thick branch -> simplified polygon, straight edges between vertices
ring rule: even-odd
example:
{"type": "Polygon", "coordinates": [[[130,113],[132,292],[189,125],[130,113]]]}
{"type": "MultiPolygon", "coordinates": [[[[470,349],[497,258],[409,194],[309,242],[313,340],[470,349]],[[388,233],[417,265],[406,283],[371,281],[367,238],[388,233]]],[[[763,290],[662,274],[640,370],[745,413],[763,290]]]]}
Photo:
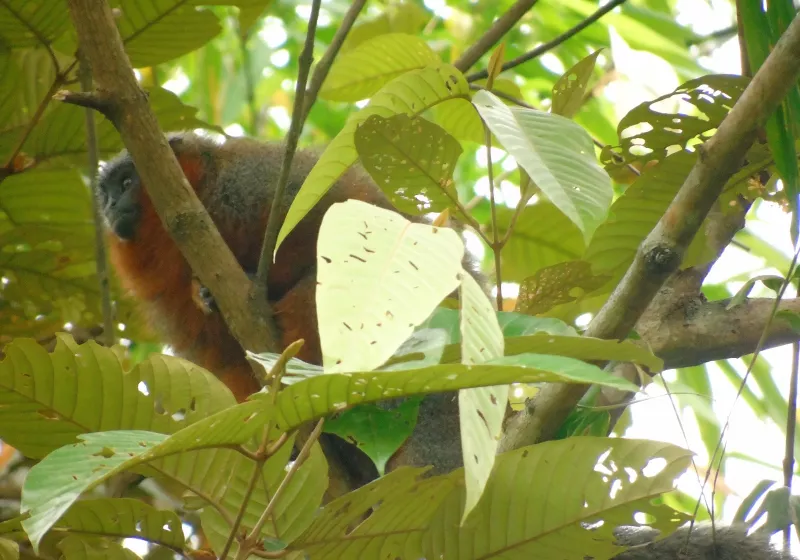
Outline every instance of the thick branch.
{"type": "MultiPolygon", "coordinates": [[[[637,330],[655,354],[662,358],[666,369],[697,365],[717,360],[736,358],[751,354],[755,349],[773,306],[773,299],[754,297],[726,311],[727,300],[707,303],[690,311],[688,317],[681,313],[673,313],[671,318],[647,323],[642,321],[637,324],[637,330]]],[[[788,321],[778,316],[774,318],[768,332],[764,349],[800,341],[800,334],[792,328],[788,321]]],[[[780,302],[779,310],[800,313],[800,299],[791,299],[780,302]]]]}
{"type": "Polygon", "coordinates": [[[278,345],[265,297],[259,298],[256,291],[248,298],[250,282],[221,236],[184,176],[168,143],[147,103],[147,97],[136,81],[108,3],[91,0],[69,0],[68,3],[82,51],[91,65],[98,98],[109,104],[107,115],[118,130],[133,160],[157,212],[165,227],[200,280],[210,289],[230,329],[242,346],[253,351],[276,350],[278,345]]]}
{"type": "MultiPolygon", "coordinates": [[[[621,339],[626,337],[666,280],[678,267],[688,246],[729,178],[738,168],[756,133],[794,85],[800,72],[800,18],[796,17],[716,133],[701,149],[698,160],[663,217],[640,246],[633,262],[619,284],[588,328],[586,335],[605,339],[621,339]]],[[[544,388],[531,406],[511,419],[505,439],[501,443],[501,450],[513,449],[551,438],[568,414],[586,391],[586,386],[553,384],[544,388]]]]}
{"type": "Polygon", "coordinates": [[[519,0],[493,23],[492,27],[474,44],[454,62],[454,66],[462,72],[466,72],[470,68],[500,40],[523,16],[528,11],[536,4],[538,0],[519,0]]]}

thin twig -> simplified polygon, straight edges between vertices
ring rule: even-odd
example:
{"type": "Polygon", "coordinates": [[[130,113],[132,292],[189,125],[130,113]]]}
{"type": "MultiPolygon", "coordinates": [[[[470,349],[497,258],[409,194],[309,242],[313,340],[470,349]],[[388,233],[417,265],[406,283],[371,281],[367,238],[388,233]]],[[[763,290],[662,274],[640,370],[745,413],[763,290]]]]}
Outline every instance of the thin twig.
{"type": "Polygon", "coordinates": [[[253,80],[251,59],[248,47],[248,43],[250,38],[250,32],[243,32],[237,22],[237,32],[242,63],[242,71],[244,76],[246,97],[250,113],[250,124],[248,132],[249,136],[258,136],[261,126],[260,120],[261,114],[256,103],[254,78],[253,80]]]}
{"type": "Polygon", "coordinates": [[[498,312],[503,310],[501,262],[501,248],[499,238],[493,175],[493,167],[491,151],[491,132],[484,122],[485,145],[487,156],[487,167],[489,186],[491,216],[492,220],[492,241],[491,245],[494,256],[495,271],[497,287],[497,292],[496,300],[498,312]]]}
{"type": "Polygon", "coordinates": [[[303,112],[306,85],[313,58],[314,41],[321,0],[313,0],[305,43],[298,62],[298,78],[296,86],[294,106],[290,127],[287,134],[284,155],[276,188],[268,219],[262,247],[262,251],[258,266],[256,284],[257,288],[266,291],[268,276],[277,242],[280,225],[279,216],[283,203],[284,194],[288,181],[292,161],[304,123],[303,112]]]}
{"type": "Polygon", "coordinates": [[[267,506],[242,544],[237,555],[236,560],[244,560],[251,552],[252,547],[259,541],[259,536],[264,525],[270,518],[278,503],[296,474],[302,466],[309,455],[313,445],[318,439],[322,431],[324,423],[324,418],[318,421],[312,433],[305,443],[270,500],[267,506]]]}
{"type": "MultiPolygon", "coordinates": [[[[94,225],[95,229],[95,251],[96,273],[100,291],[101,305],[103,320],[103,342],[109,348],[115,344],[115,334],[111,300],[107,258],[105,249],[103,220],[99,206],[99,201],[96,195],[97,187],[98,152],[95,120],[93,109],[85,108],[87,152],[94,225]]],[[[79,71],[82,89],[87,92],[92,90],[91,70],[83,55],[79,53],[80,64],[79,71]]]]}
{"type": "Polygon", "coordinates": [[[303,122],[307,118],[315,102],[319,92],[328,74],[333,63],[350,31],[367,0],[354,0],[344,17],[335,34],[328,48],[321,58],[314,71],[307,87],[303,107],[303,122]]]}
{"type": "MultiPolygon", "coordinates": [[[[616,7],[624,3],[627,0],[612,0],[572,28],[548,42],[543,44],[520,56],[505,63],[502,68],[503,71],[510,69],[540,56],[558,46],[580,32],[616,7]]],[[[487,78],[488,74],[487,70],[483,70],[467,76],[467,80],[471,82],[487,78]]]]}
{"type": "MultiPolygon", "coordinates": [[[[489,30],[487,30],[481,38],[463,53],[459,59],[452,64],[462,72],[466,72],[504,36],[539,0],[519,0],[497,19],[489,30]]],[[[484,79],[489,74],[484,74],[484,79]]]]}
{"type": "MultiPolygon", "coordinates": [[[[791,493],[794,469],[794,461],[795,451],[794,446],[796,430],[797,416],[798,382],[798,370],[800,370],[800,343],[796,342],[792,344],[792,365],[788,401],[788,411],[786,423],[785,450],[783,464],[784,486],[788,489],[790,496],[791,493]]],[[[787,526],[784,530],[784,550],[787,554],[790,550],[791,532],[791,526],[787,526]]]]}

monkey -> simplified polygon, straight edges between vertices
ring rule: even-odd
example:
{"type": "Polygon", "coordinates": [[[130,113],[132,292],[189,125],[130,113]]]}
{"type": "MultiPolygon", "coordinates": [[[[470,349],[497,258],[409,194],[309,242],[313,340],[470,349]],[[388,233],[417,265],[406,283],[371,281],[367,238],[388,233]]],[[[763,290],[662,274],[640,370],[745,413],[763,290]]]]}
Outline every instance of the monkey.
{"type": "MultiPolygon", "coordinates": [[[[123,151],[100,170],[96,195],[105,223],[111,260],[123,287],[139,300],[149,324],[162,334],[175,353],[214,372],[240,402],[260,389],[241,347],[227,328],[206,289],[196,281],[193,272],[161,222],[128,153],[123,151]]],[[[266,223],[273,200],[283,153],[283,145],[236,137],[223,143],[193,133],[177,133],[167,137],[185,176],[243,269],[252,277],[257,269],[266,223]]],[[[268,294],[281,337],[281,349],[298,339],[306,340],[297,357],[318,366],[322,361],[315,307],[317,235],[325,212],[335,203],[354,198],[400,214],[419,223],[424,219],[399,212],[363,170],[351,166],[288,236],[278,251],[267,280],[268,294]]],[[[687,551],[685,529],[656,542],[652,528],[617,528],[618,544],[634,546],[616,557],[620,560],[663,560],[682,558],[689,560],[780,560],[790,558],[770,548],[768,540],[748,537],[737,527],[716,529],[703,525],[694,528],[687,551]]],[[[462,466],[456,393],[429,395],[421,403],[417,426],[408,442],[390,459],[387,471],[402,465],[434,466],[432,474],[444,474],[462,466]]],[[[377,471],[365,455],[344,441],[333,436],[321,442],[326,453],[333,453],[353,471],[351,479],[358,486],[377,478],[377,471]]],[[[319,157],[314,150],[298,150],[294,157],[284,198],[278,202],[280,221],[319,157]]],[[[483,284],[483,280],[468,254],[464,258],[465,269],[483,284]]]]}

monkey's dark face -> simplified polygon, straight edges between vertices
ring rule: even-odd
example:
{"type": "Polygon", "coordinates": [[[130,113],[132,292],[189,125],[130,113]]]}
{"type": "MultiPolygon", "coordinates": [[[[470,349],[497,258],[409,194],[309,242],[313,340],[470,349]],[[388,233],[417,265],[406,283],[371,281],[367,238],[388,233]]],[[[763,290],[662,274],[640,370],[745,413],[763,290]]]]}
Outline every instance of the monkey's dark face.
{"type": "Polygon", "coordinates": [[[140,194],[142,189],[140,179],[131,159],[127,157],[122,157],[108,163],[99,176],[98,185],[98,194],[100,205],[108,227],[122,240],[129,241],[134,239],[141,214],[140,194]]]}

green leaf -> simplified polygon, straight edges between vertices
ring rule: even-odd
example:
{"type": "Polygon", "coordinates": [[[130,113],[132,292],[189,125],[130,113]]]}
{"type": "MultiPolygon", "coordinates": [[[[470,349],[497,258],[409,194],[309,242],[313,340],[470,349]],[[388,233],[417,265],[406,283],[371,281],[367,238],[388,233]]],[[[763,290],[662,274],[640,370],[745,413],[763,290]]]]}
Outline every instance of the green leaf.
{"type": "MultiPolygon", "coordinates": [[[[584,255],[583,260],[590,262],[595,273],[607,273],[612,275],[615,280],[621,277],[632,261],[640,244],[661,218],[696,161],[696,154],[679,150],[658,165],[646,169],[633,185],[628,188],[623,195],[614,202],[609,213],[609,219],[599,227],[584,255]]],[[[702,243],[702,235],[695,237],[695,243],[702,243]]]]}
{"type": "Polygon", "coordinates": [[[532,315],[542,313],[558,305],[579,300],[606,285],[612,276],[607,275],[596,275],[592,273],[590,262],[582,261],[568,261],[540,269],[532,276],[524,280],[521,284],[516,306],[516,311],[532,315]]]}
{"type": "MultiPolygon", "coordinates": [[[[483,497],[464,527],[457,523],[464,499],[464,490],[460,487],[449,495],[431,520],[423,539],[426,558],[547,558],[582,559],[588,557],[607,558],[622,550],[614,544],[613,529],[620,525],[638,525],[633,516],[645,512],[656,520],[650,525],[666,534],[683,523],[686,517],[665,506],[652,503],[653,496],[672,490],[674,481],[690,464],[690,452],[665,443],[609,438],[576,437],[565,440],[550,441],[499,455],[483,497]],[[656,474],[650,470],[655,463],[661,467],[656,474]],[[603,518],[604,524],[595,523],[603,518]]],[[[383,514],[391,517],[392,511],[383,514]]]]}
{"type": "Polygon", "coordinates": [[[423,224],[411,223],[399,214],[356,200],[351,200],[333,206],[325,215],[320,230],[317,253],[317,313],[325,372],[371,370],[384,363],[411,334],[414,327],[426,319],[436,305],[457,287],[462,275],[463,242],[455,231],[423,224]]]}
{"type": "MultiPolygon", "coordinates": [[[[287,484],[283,494],[274,506],[269,522],[264,524],[261,534],[262,539],[278,540],[285,543],[293,541],[309,527],[318,511],[324,494],[328,486],[327,463],[319,445],[314,443],[309,456],[287,484]]],[[[216,501],[228,514],[228,519],[235,519],[246,496],[250,496],[240,528],[253,528],[286,476],[286,466],[290,461],[294,438],[290,438],[276,453],[265,462],[258,476],[256,484],[252,491],[248,490],[256,463],[244,459],[241,467],[237,469],[216,501]]],[[[216,508],[205,507],[200,516],[204,532],[216,552],[220,553],[233,527],[225,520],[216,508]]],[[[235,540],[231,551],[233,557],[238,552],[238,545],[235,540]]]]}
{"type": "Polygon", "coordinates": [[[139,538],[151,543],[179,550],[184,547],[185,540],[180,519],[174,511],[159,510],[141,500],[124,498],[99,498],[79,501],[72,505],[60,520],[56,523],[55,527],[78,533],[113,538],[139,538]]]}
{"type": "MultiPolygon", "coordinates": [[[[211,10],[197,10],[195,6],[182,0],[119,0],[119,7],[121,15],[116,21],[132,66],[136,68],[154,66],[195,50],[202,46],[219,34],[222,29],[218,19],[211,10]]],[[[218,4],[212,0],[203,4],[218,4]]],[[[223,5],[231,2],[218,2],[223,5]]]]}
{"type": "Polygon", "coordinates": [[[553,86],[552,105],[551,112],[571,119],[579,111],[585,100],[586,89],[595,67],[597,57],[603,50],[598,48],[595,52],[583,59],[567,71],[553,86]]]}
{"type": "Polygon", "coordinates": [[[767,288],[772,290],[777,293],[780,289],[781,285],[785,282],[785,278],[775,275],[759,275],[748,280],[737,292],[730,300],[726,307],[727,310],[731,309],[736,306],[742,304],[747,298],[755,285],[756,282],[762,282],[767,288]]]}
{"type": "Polygon", "coordinates": [[[753,489],[742,501],[733,518],[735,522],[745,524],[752,509],[761,498],[775,483],[775,481],[769,480],[761,480],[755,485],[753,489]]]}
{"type": "Polygon", "coordinates": [[[490,129],[504,147],[528,174],[533,182],[581,231],[587,243],[606,216],[613,196],[610,179],[597,163],[591,139],[580,126],[561,116],[523,108],[510,108],[488,91],[479,91],[474,96],[473,103],[490,129]]]}
{"type": "Polygon", "coordinates": [[[402,445],[412,433],[416,424],[421,397],[415,397],[402,400],[395,406],[388,406],[384,403],[377,405],[369,404],[356,406],[325,421],[325,431],[334,434],[355,445],[371,459],[377,468],[380,475],[384,475],[386,463],[402,445]]]}
{"type": "Polygon", "coordinates": [[[310,210],[318,203],[333,184],[356,162],[357,154],[354,144],[354,134],[357,126],[372,115],[387,116],[399,114],[417,116],[444,100],[468,96],[469,87],[461,72],[449,65],[437,65],[406,73],[385,85],[372,99],[368,106],[352,116],[342,130],[328,146],[304,182],[288,211],[278,237],[278,246],[310,210]]]}
{"type": "MultiPolygon", "coordinates": [[[[485,143],[485,133],[483,124],[479,115],[474,106],[466,99],[453,99],[436,106],[433,111],[436,122],[457,139],[481,144],[485,143]]],[[[520,100],[524,98],[519,86],[513,80],[501,78],[495,78],[491,91],[508,96],[514,99],[520,100]]],[[[486,87],[486,79],[473,82],[475,86],[486,87]]],[[[514,103],[503,97],[498,96],[509,106],[514,103]]]]}
{"type": "MultiPolygon", "coordinates": [[[[294,545],[316,560],[337,560],[345,558],[366,558],[376,555],[388,558],[420,558],[424,556],[419,536],[426,530],[430,519],[443,499],[455,489],[461,473],[422,479],[421,474],[426,470],[402,467],[357,490],[350,492],[326,505],[305,534],[294,545]],[[362,519],[369,512],[369,517],[362,519]]],[[[452,522],[458,526],[455,515],[452,522]]]]}
{"type": "Polygon", "coordinates": [[[0,557],[6,560],[17,560],[19,557],[19,543],[4,538],[0,538],[0,557]]]}
{"type": "Polygon", "coordinates": [[[439,212],[453,205],[453,201],[457,199],[452,177],[458,158],[462,152],[460,144],[441,127],[421,117],[412,118],[404,113],[387,118],[373,115],[358,127],[354,136],[355,144],[362,165],[389,198],[398,210],[412,214],[422,214],[430,212],[439,212]]]}
{"type": "MultiPolygon", "coordinates": [[[[479,500],[493,467],[502,430],[502,423],[505,416],[509,393],[509,385],[493,386],[458,391],[458,402],[461,440],[466,488],[466,500],[462,520],[466,518],[479,500]]],[[[478,365],[501,358],[504,353],[504,338],[491,303],[473,277],[466,275],[461,287],[461,362],[466,365],[478,365]]]]}
{"type": "Polygon", "coordinates": [[[678,147],[685,149],[704,141],[719,125],[739,98],[749,82],[749,78],[733,75],[708,75],[686,82],[673,92],[641,104],[629,111],[620,121],[617,128],[621,144],[615,147],[606,146],[602,151],[601,160],[608,170],[636,161],[643,164],[652,161],[662,161],[678,147]],[[690,104],[698,114],[694,115],[664,109],[669,101],[690,104]],[[617,157],[612,157],[612,151],[617,157]]]}
{"type": "MultiPolygon", "coordinates": [[[[503,281],[521,282],[545,268],[564,262],[578,259],[586,249],[582,232],[560,211],[552,204],[546,201],[540,201],[523,208],[502,251],[501,265],[503,281]]],[[[504,207],[498,207],[497,212],[498,231],[501,238],[505,236],[512,223],[512,218],[515,211],[504,207]]]]}
{"type": "Polygon", "coordinates": [[[359,17],[359,23],[349,32],[340,52],[344,53],[357,47],[367,41],[385,34],[398,33],[415,36],[420,35],[431,16],[422,6],[415,3],[403,2],[387,4],[376,17],[363,21],[359,17]]]}
{"type": "Polygon", "coordinates": [[[157,444],[165,440],[167,436],[150,432],[132,430],[128,431],[112,431],[80,435],[80,443],[58,448],[29,470],[24,484],[21,505],[21,512],[30,512],[30,516],[22,524],[36,552],[42,538],[83,492],[87,491],[116,472],[120,472],[119,467],[131,459],[144,453],[157,444]]]}
{"type": "Polygon", "coordinates": [[[57,544],[58,549],[63,553],[64,560],[139,560],[139,557],[132,551],[123,547],[121,543],[99,538],[83,535],[68,535],[61,540],[57,544]]]}
{"type": "Polygon", "coordinates": [[[370,97],[388,82],[409,71],[422,68],[440,62],[439,58],[421,37],[401,33],[389,33],[368,40],[337,57],[320,92],[320,97],[333,101],[355,102],[370,97]]]}
{"type": "Polygon", "coordinates": [[[167,356],[153,355],[129,371],[124,370],[116,353],[91,341],[79,346],[67,335],[59,335],[55,348],[51,354],[31,339],[17,339],[4,347],[5,356],[0,365],[0,400],[6,413],[0,420],[0,437],[30,458],[40,458],[55,449],[75,442],[79,435],[89,432],[126,429],[171,433],[196,420],[235,403],[232,395],[212,374],[184,360],[167,356]]]}
{"type": "Polygon", "coordinates": [[[31,2],[27,0],[6,0],[0,6],[0,42],[11,48],[20,48],[50,45],[70,27],[71,23],[64,3],[57,0],[44,0],[36,2],[31,2]]]}

